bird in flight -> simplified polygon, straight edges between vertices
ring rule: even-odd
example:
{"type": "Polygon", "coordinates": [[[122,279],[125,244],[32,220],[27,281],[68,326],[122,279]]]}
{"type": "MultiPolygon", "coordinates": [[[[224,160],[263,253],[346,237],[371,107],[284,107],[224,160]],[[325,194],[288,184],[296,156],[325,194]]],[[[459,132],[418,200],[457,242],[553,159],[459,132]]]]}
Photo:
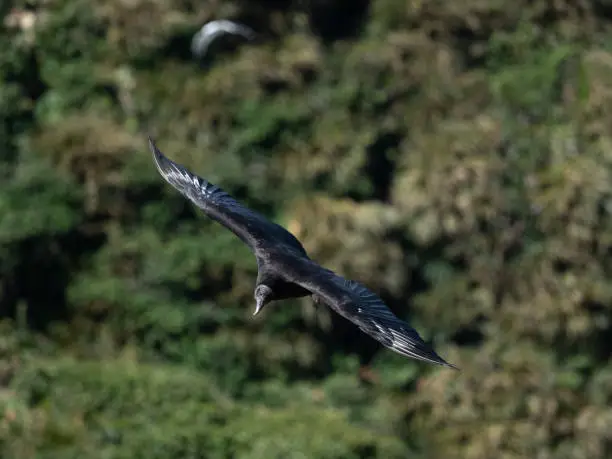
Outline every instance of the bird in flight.
{"type": "Polygon", "coordinates": [[[286,229],[240,203],[219,187],[192,173],[183,166],[167,158],[156,146],[153,140],[149,135],[149,144],[156,166],[162,177],[208,216],[230,230],[248,246],[256,257],[258,272],[254,294],[256,304],[253,316],[257,314],[271,301],[309,296],[317,303],[326,305],[353,323],[361,330],[395,352],[407,357],[456,369],[456,366],[447,362],[422,340],[417,331],[396,316],[378,296],[356,281],[345,279],[311,260],[300,242],[286,229]]]}
{"type": "Polygon", "coordinates": [[[199,57],[203,56],[212,42],[221,35],[226,34],[239,35],[248,40],[253,40],[256,35],[254,31],[248,27],[232,21],[222,19],[211,21],[203,25],[201,29],[195,34],[192,40],[191,47],[192,53],[199,57]]]}

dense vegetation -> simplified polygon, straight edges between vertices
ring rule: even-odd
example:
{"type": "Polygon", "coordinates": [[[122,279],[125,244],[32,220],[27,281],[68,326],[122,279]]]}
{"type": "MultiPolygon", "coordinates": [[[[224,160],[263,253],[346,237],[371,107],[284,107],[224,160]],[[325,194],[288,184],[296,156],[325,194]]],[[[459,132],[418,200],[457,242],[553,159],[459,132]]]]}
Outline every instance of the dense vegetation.
{"type": "Polygon", "coordinates": [[[2,3],[0,119],[0,440],[3,458],[247,458],[257,459],[338,458],[608,458],[612,453],[612,65],[612,9],[607,1],[482,0],[456,1],[302,1],[43,0],[2,3]],[[165,153],[293,231],[316,261],[370,286],[401,316],[409,320],[459,372],[414,362],[381,348],[342,319],[306,300],[278,303],[252,319],[255,259],[236,237],[202,215],[159,178],[147,150],[146,133],[152,133],[165,153]],[[221,40],[202,63],[190,56],[190,38],[202,23],[215,18],[235,18],[259,31],[259,41],[221,40]],[[361,364],[369,364],[372,376],[359,378],[361,364]]]}

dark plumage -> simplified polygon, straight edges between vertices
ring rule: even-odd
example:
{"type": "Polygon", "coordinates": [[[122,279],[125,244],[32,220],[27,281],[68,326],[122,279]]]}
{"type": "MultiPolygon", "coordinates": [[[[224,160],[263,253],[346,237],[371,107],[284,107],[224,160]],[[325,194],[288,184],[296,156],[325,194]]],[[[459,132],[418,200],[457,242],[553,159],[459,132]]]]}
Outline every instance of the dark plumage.
{"type": "Polygon", "coordinates": [[[423,341],[415,330],[392,313],[379,297],[358,282],[347,280],[322,267],[310,259],[300,242],[290,233],[281,226],[270,221],[260,214],[244,206],[221,189],[164,156],[149,136],[149,145],[157,167],[163,178],[209,216],[235,233],[255,254],[258,266],[258,273],[254,297],[256,301],[255,316],[268,302],[311,295],[315,302],[324,304],[359,327],[363,331],[387,347],[402,355],[431,363],[457,368],[444,360],[429,346],[423,341]]]}

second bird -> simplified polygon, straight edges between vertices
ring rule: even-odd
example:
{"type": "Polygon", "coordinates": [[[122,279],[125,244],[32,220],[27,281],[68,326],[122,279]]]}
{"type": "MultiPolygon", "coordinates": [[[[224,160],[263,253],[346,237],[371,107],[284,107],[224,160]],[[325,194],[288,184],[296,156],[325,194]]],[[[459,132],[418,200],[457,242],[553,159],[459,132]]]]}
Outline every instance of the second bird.
{"type": "Polygon", "coordinates": [[[284,228],[238,202],[223,190],[191,172],[181,165],[170,160],[158,148],[149,136],[149,146],[161,176],[184,196],[190,200],[207,215],[229,229],[249,247],[256,257],[258,268],[258,273],[254,295],[256,304],[254,314],[259,313],[264,306],[272,301],[309,296],[317,303],[326,305],[358,327],[364,332],[395,352],[411,358],[456,369],[454,365],[447,362],[422,340],[417,331],[396,316],[377,295],[358,282],[345,279],[311,260],[300,242],[284,228]]]}

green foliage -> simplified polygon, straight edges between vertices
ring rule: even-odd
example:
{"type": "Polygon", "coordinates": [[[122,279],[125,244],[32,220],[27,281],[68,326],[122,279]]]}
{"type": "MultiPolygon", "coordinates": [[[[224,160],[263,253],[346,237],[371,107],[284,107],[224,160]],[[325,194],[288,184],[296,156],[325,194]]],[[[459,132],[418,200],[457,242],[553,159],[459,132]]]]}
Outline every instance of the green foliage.
{"type": "Polygon", "coordinates": [[[0,329],[0,448],[3,456],[15,458],[383,458],[408,457],[489,458],[607,458],[611,454],[612,407],[612,299],[610,254],[612,247],[612,61],[609,20],[603,2],[487,1],[454,2],[374,0],[351,35],[333,37],[353,15],[336,1],[270,7],[270,2],[71,1],[22,2],[1,9],[0,54],[0,307],[4,321],[0,329]],[[256,262],[237,237],[201,214],[158,176],[146,147],[146,133],[154,134],[162,151],[294,232],[315,260],[378,291],[398,315],[409,320],[444,357],[461,368],[459,373],[416,363],[385,350],[373,354],[369,385],[358,378],[359,363],[371,356],[370,340],[333,312],[306,299],[274,303],[252,319],[256,262]],[[254,28],[275,33],[217,54],[201,65],[189,55],[189,40],[202,22],[219,17],[251,18],[254,28]]]}
{"type": "Polygon", "coordinates": [[[51,457],[81,457],[85,454],[119,458],[178,457],[198,458],[211,457],[270,457],[275,458],[324,457],[335,458],[358,457],[361,451],[369,451],[377,457],[399,458],[403,449],[400,441],[389,434],[380,435],[366,426],[351,423],[345,411],[320,401],[313,403],[312,389],[293,390],[289,387],[274,387],[281,393],[273,395],[276,401],[289,391],[293,394],[284,402],[271,407],[255,402],[238,404],[222,390],[199,372],[165,364],[139,364],[126,357],[110,361],[77,361],[70,359],[30,360],[27,369],[14,377],[14,393],[20,397],[21,403],[3,403],[5,411],[12,413],[4,426],[6,433],[21,434],[8,448],[7,453],[22,454],[28,450],[42,450],[51,457]]]}

